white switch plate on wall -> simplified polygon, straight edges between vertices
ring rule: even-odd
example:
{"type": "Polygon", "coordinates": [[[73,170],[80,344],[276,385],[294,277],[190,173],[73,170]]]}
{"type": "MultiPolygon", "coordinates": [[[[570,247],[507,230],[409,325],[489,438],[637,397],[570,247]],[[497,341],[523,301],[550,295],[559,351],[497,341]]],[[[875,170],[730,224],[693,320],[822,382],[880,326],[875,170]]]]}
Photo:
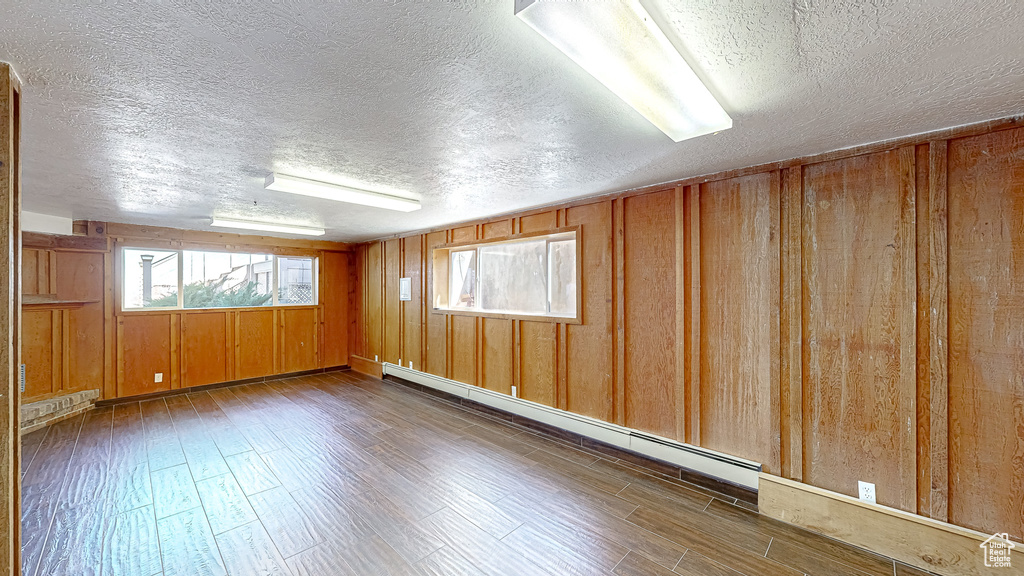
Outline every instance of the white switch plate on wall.
{"type": "Polygon", "coordinates": [[[154,380],[155,383],[161,383],[163,380],[163,373],[155,373],[154,380]]]}
{"type": "Polygon", "coordinates": [[[872,483],[858,481],[858,490],[859,500],[873,504],[876,503],[875,485],[872,483]]]}

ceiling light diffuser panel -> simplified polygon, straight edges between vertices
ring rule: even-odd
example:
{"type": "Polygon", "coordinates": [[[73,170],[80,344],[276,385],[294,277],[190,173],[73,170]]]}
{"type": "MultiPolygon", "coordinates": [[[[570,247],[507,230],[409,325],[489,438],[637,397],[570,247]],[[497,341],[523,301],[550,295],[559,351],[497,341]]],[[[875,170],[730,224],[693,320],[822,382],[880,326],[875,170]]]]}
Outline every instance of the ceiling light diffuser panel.
{"type": "Polygon", "coordinates": [[[422,207],[418,200],[387,194],[365,190],[277,173],[273,173],[266,178],[265,188],[270,190],[380,208],[404,212],[418,211],[422,207]]]}
{"type": "Polygon", "coordinates": [[[271,232],[304,235],[315,236],[320,236],[325,234],[325,229],[321,228],[300,226],[285,225],[270,223],[213,218],[211,226],[216,227],[271,232]]]}
{"type": "Polygon", "coordinates": [[[577,1],[565,0],[515,0],[516,15],[676,142],[733,127],[732,120],[638,0],[577,1]]]}

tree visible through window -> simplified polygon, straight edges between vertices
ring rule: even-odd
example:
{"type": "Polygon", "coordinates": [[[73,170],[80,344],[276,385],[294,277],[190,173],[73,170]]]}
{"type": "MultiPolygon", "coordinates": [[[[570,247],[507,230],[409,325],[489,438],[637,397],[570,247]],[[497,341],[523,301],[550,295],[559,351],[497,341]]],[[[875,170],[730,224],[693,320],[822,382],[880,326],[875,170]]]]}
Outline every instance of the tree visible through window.
{"type": "Polygon", "coordinates": [[[167,251],[136,249],[124,249],[123,254],[123,308],[175,308],[180,306],[187,309],[316,304],[315,275],[315,259],[311,257],[277,257],[272,255],[202,251],[167,251]]]}

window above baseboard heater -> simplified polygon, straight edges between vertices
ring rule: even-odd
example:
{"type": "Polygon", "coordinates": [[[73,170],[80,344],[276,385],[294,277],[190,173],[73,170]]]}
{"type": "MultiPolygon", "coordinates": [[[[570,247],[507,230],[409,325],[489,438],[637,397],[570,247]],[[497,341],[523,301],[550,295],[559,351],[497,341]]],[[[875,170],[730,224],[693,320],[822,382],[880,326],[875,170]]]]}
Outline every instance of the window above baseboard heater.
{"type": "Polygon", "coordinates": [[[620,448],[675,465],[756,491],[761,467],[758,463],[665,438],[492,391],[458,382],[394,364],[383,363],[383,375],[390,375],[503,411],[584,436],[620,448]]]}

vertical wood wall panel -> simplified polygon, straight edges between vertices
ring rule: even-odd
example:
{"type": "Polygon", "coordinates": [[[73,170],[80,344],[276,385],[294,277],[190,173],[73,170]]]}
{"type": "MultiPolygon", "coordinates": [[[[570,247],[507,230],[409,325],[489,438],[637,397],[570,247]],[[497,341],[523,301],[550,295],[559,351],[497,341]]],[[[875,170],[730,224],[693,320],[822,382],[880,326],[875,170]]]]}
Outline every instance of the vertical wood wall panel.
{"type": "Polygon", "coordinates": [[[53,255],[57,272],[54,276],[55,292],[60,299],[90,301],[81,308],[66,310],[68,325],[68,366],[69,378],[65,380],[64,385],[68,391],[88,389],[103,389],[105,344],[101,331],[106,321],[103,308],[104,288],[104,253],[94,252],[57,252],[53,255]]]}
{"type": "Polygon", "coordinates": [[[797,166],[782,170],[781,176],[780,255],[781,262],[780,337],[780,452],[781,474],[790,479],[803,480],[803,392],[802,359],[803,344],[802,335],[802,179],[803,167],[797,166]]]}
{"type": "Polygon", "coordinates": [[[556,403],[555,393],[556,365],[556,339],[557,325],[549,322],[539,322],[523,321],[520,326],[520,383],[519,396],[525,399],[554,407],[556,403]]]}
{"type": "Polygon", "coordinates": [[[280,314],[283,320],[282,324],[283,352],[283,368],[282,372],[286,373],[317,369],[317,329],[316,320],[317,310],[313,308],[285,308],[280,310],[280,314]]]}
{"type": "MultiPolygon", "coordinates": [[[[480,320],[481,340],[478,345],[481,346],[482,354],[480,365],[480,385],[490,390],[511,394],[513,375],[513,321],[506,319],[485,319],[480,320]]],[[[512,225],[511,219],[506,218],[481,225],[481,239],[495,239],[506,238],[511,235],[512,225]]]]}
{"type": "Polygon", "coordinates": [[[123,379],[118,385],[118,396],[126,396],[171,390],[172,352],[171,326],[174,315],[167,313],[163,314],[129,315],[120,318],[122,336],[119,340],[122,355],[123,379]],[[163,383],[154,382],[155,373],[163,373],[163,383]]]}
{"type": "Polygon", "coordinates": [[[625,325],[625,421],[627,426],[671,438],[683,436],[676,429],[677,399],[675,395],[675,258],[675,191],[670,190],[627,198],[624,203],[625,325]]]}
{"type": "Polygon", "coordinates": [[[199,312],[182,314],[182,325],[183,331],[182,344],[184,361],[182,368],[182,387],[188,387],[220,382],[229,380],[228,361],[226,352],[229,335],[227,331],[227,317],[229,313],[225,311],[216,312],[199,312]]]}
{"type": "Polygon", "coordinates": [[[380,360],[397,364],[401,356],[401,323],[400,318],[401,302],[399,298],[399,278],[401,274],[401,239],[392,239],[384,242],[384,350],[380,360]]]}
{"type": "Polygon", "coordinates": [[[761,462],[769,473],[779,473],[778,400],[778,376],[779,230],[779,177],[777,171],[706,184],[700,195],[700,250],[715,257],[700,260],[700,437],[702,446],[761,462]]]}
{"type": "Polygon", "coordinates": [[[949,269],[949,476],[949,514],[952,522],[985,531],[1005,531],[1018,541],[1024,538],[1024,130],[1019,129],[950,141],[948,151],[949,269]]]}
{"type": "Polygon", "coordinates": [[[275,309],[265,310],[245,310],[237,312],[237,328],[235,332],[236,356],[238,360],[235,373],[236,379],[244,379],[267,376],[274,372],[274,330],[275,309]]]}
{"type": "Polygon", "coordinates": [[[459,382],[472,385],[478,385],[477,378],[477,371],[476,334],[477,318],[469,316],[452,316],[450,320],[451,328],[451,348],[450,355],[452,364],[451,369],[451,378],[459,382]]]}
{"type": "MultiPolygon", "coordinates": [[[[522,398],[554,407],[557,403],[556,394],[557,346],[556,337],[558,329],[557,324],[549,322],[520,321],[519,363],[520,383],[519,394],[522,398]]],[[[557,228],[557,211],[551,210],[519,218],[519,233],[545,232],[557,228]]]]}
{"type": "MultiPolygon", "coordinates": [[[[443,377],[447,376],[447,330],[448,316],[430,311],[435,303],[428,301],[426,319],[426,345],[424,371],[437,376],[443,377]]],[[[446,243],[448,234],[444,231],[426,234],[427,253],[423,256],[427,271],[427,293],[424,297],[428,299],[433,295],[432,283],[433,279],[431,260],[431,252],[433,248],[446,243]]]]}
{"type": "Polygon", "coordinates": [[[931,353],[931,336],[930,267],[932,254],[930,248],[931,234],[930,223],[929,145],[921,144],[915,148],[916,206],[916,239],[918,250],[916,262],[917,286],[917,388],[916,411],[917,455],[917,512],[930,517],[931,479],[931,412],[932,400],[930,361],[931,353]]]}
{"type": "Polygon", "coordinates": [[[365,306],[363,312],[366,323],[365,336],[364,356],[369,359],[380,358],[383,354],[383,332],[385,328],[384,317],[383,285],[384,279],[382,274],[383,244],[379,242],[374,242],[367,246],[365,254],[365,271],[367,282],[363,283],[365,306]]]}
{"type": "Polygon", "coordinates": [[[859,479],[875,483],[879,503],[910,511],[916,510],[915,423],[916,267],[915,260],[913,148],[806,166],[804,180],[803,293],[804,337],[804,479],[811,484],[855,496],[859,479]]]}
{"type": "Polygon", "coordinates": [[[676,310],[677,326],[682,325],[683,332],[680,336],[683,341],[683,396],[681,400],[681,409],[677,410],[677,422],[681,420],[686,427],[681,431],[685,442],[700,445],[701,366],[700,357],[701,352],[700,323],[701,312],[700,299],[701,289],[700,272],[701,268],[700,223],[700,197],[702,185],[685,186],[681,199],[684,203],[683,210],[676,210],[682,220],[676,225],[683,237],[681,254],[676,266],[683,266],[683,285],[676,293],[682,292],[682,319],[678,318],[681,310],[676,310]]]}
{"type": "Polygon", "coordinates": [[[415,369],[423,369],[424,364],[422,347],[423,317],[424,312],[422,262],[423,253],[419,236],[405,240],[403,252],[403,276],[410,278],[411,290],[411,300],[402,302],[403,311],[402,316],[402,353],[403,365],[408,367],[411,360],[415,369]]]}
{"type": "Polygon", "coordinates": [[[54,316],[59,316],[59,311],[51,310],[27,310],[23,313],[22,322],[24,337],[22,344],[22,361],[26,366],[26,386],[22,396],[30,401],[35,398],[45,397],[54,391],[54,379],[58,376],[54,372],[54,356],[59,356],[59,344],[60,338],[59,323],[55,334],[54,316]]]}
{"type": "Polygon", "coordinates": [[[323,252],[321,267],[324,289],[321,296],[324,318],[324,339],[323,346],[325,367],[334,367],[348,364],[348,344],[350,327],[349,310],[349,296],[350,252],[323,252]]]}
{"type": "Polygon", "coordinates": [[[481,385],[488,389],[507,394],[511,394],[513,370],[513,331],[512,320],[502,319],[482,319],[483,367],[481,385]]]}
{"type": "Polygon", "coordinates": [[[613,321],[612,312],[608,304],[611,300],[614,281],[611,202],[606,201],[566,209],[564,225],[581,227],[580,237],[582,256],[580,270],[585,271],[578,280],[582,283],[582,301],[578,303],[582,310],[584,323],[565,325],[566,348],[565,355],[566,408],[570,411],[605,420],[611,420],[613,416],[613,366],[611,358],[613,321]]]}
{"type": "Polygon", "coordinates": [[[937,141],[929,144],[928,193],[928,263],[929,281],[928,305],[929,339],[928,343],[929,361],[929,443],[930,453],[927,462],[930,469],[927,488],[929,492],[927,515],[943,521],[948,521],[949,468],[948,439],[948,391],[949,373],[948,368],[949,346],[948,314],[949,310],[948,289],[948,182],[947,141],[937,141]]]}

